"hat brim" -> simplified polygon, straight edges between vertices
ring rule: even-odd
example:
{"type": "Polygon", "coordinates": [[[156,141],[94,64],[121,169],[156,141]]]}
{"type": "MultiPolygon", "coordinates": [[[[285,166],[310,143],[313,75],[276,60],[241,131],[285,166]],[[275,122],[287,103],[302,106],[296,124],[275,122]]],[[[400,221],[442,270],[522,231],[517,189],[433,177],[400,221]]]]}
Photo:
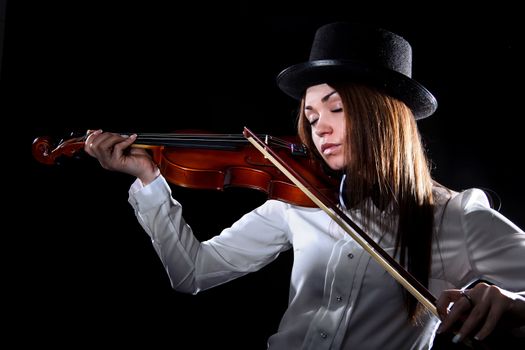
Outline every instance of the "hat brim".
{"type": "Polygon", "coordinates": [[[324,83],[334,83],[340,81],[362,83],[376,88],[404,102],[413,112],[415,119],[423,119],[434,113],[437,108],[437,102],[434,96],[423,86],[415,80],[395,71],[366,66],[358,62],[343,60],[316,60],[294,65],[282,71],[277,77],[277,84],[283,92],[296,99],[300,100],[308,87],[324,83]]]}

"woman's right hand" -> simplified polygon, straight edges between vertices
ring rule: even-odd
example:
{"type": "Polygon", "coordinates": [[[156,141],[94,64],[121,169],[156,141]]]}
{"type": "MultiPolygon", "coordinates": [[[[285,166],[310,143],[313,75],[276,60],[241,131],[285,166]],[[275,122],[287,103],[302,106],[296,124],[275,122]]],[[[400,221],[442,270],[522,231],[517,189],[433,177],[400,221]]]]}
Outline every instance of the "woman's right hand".
{"type": "Polygon", "coordinates": [[[84,149],[88,154],[96,158],[103,168],[114,171],[118,171],[132,175],[140,179],[145,186],[153,181],[160,173],[160,171],[150,155],[143,149],[130,147],[137,138],[136,134],[129,136],[123,136],[118,134],[106,132],[105,133],[101,130],[90,132],[85,142],[84,149]]]}

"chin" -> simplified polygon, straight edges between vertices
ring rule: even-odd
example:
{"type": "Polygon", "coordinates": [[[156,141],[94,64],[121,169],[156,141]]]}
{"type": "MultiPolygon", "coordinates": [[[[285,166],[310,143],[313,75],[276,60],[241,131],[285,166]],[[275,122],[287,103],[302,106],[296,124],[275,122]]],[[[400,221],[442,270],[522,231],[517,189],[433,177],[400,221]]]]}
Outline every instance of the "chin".
{"type": "Polygon", "coordinates": [[[339,171],[344,169],[344,164],[343,162],[335,161],[326,161],[327,164],[329,168],[335,171],[339,171]]]}

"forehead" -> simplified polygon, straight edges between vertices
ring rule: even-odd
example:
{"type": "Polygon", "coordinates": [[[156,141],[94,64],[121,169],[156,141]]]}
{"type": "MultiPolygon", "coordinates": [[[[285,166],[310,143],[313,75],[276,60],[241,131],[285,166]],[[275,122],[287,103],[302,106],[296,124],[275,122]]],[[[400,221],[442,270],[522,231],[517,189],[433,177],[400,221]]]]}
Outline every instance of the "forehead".
{"type": "Polygon", "coordinates": [[[305,105],[310,105],[316,103],[321,102],[321,100],[327,98],[327,96],[333,97],[340,96],[335,92],[334,88],[327,84],[320,84],[309,87],[306,91],[305,98],[305,105]]]}

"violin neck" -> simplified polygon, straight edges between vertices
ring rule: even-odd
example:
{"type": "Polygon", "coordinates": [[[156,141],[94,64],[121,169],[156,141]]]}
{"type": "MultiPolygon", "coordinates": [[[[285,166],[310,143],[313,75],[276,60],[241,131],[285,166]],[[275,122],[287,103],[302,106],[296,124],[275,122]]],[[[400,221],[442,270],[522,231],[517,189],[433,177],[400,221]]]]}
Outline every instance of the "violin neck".
{"type": "Polygon", "coordinates": [[[142,133],[137,136],[136,143],[145,145],[156,146],[178,147],[191,148],[218,149],[230,149],[234,150],[245,145],[247,143],[245,139],[243,139],[242,135],[226,134],[213,135],[205,134],[166,133],[142,133]]]}
{"type": "MultiPolygon", "coordinates": [[[[187,148],[209,149],[222,150],[237,150],[249,144],[249,141],[241,134],[203,134],[169,133],[140,133],[137,137],[136,144],[150,146],[161,146],[187,148]]],[[[292,155],[302,156],[306,156],[307,152],[304,145],[297,143],[293,143],[268,135],[259,135],[258,137],[264,140],[266,144],[285,148],[290,150],[292,155]]]]}

